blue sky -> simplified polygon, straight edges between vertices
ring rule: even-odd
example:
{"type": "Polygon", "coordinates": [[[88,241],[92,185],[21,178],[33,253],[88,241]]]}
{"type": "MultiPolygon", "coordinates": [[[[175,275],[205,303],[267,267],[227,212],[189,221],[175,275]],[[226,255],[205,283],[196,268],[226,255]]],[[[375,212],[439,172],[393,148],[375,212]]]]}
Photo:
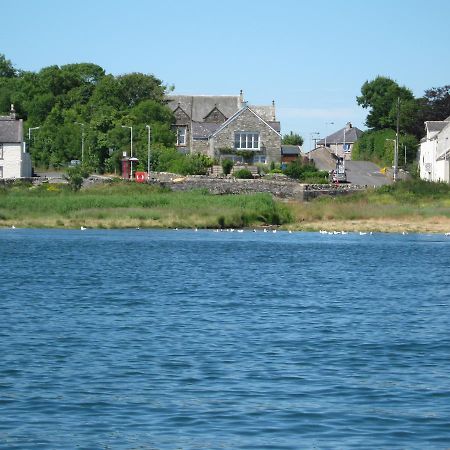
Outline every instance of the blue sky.
{"type": "Polygon", "coordinates": [[[421,96],[426,89],[450,84],[449,28],[450,4],[444,0],[374,0],[370,2],[351,0],[278,0],[178,1],[129,0],[125,2],[110,0],[73,1],[41,0],[23,0],[19,2],[4,2],[1,9],[0,50],[17,68],[36,71],[49,65],[82,62],[91,62],[102,66],[107,73],[120,74],[132,72],[152,73],[166,84],[175,86],[175,93],[238,95],[241,88],[250,104],[269,104],[274,99],[283,134],[292,131],[302,134],[308,148],[311,132],[318,132],[323,136],[343,127],[348,120],[363,130],[367,111],[357,106],[355,99],[363,83],[379,75],[388,76],[412,90],[416,96],[421,96]]]}

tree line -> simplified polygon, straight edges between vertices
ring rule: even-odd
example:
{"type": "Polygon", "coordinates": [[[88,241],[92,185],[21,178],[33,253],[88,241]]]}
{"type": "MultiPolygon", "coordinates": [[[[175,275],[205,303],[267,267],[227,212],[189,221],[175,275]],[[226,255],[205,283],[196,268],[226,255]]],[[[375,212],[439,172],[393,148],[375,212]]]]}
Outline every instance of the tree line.
{"type": "Polygon", "coordinates": [[[131,139],[129,127],[133,126],[133,148],[143,167],[147,167],[147,151],[148,133],[145,125],[150,125],[152,146],[156,163],[162,150],[173,149],[176,137],[172,127],[174,120],[171,110],[165,104],[164,97],[169,88],[153,75],[136,73],[114,76],[106,73],[102,67],[91,63],[68,64],[61,66],[53,65],[36,72],[18,70],[0,53],[0,112],[7,113],[13,103],[18,116],[24,119],[26,137],[28,141],[28,129],[34,128],[28,143],[34,164],[39,167],[57,167],[65,165],[71,160],[82,160],[82,139],[84,150],[84,164],[99,172],[119,170],[123,151],[130,153],[131,139]]]}
{"type": "Polygon", "coordinates": [[[379,76],[373,80],[365,82],[361,88],[361,95],[356,98],[357,104],[369,110],[365,124],[369,129],[360,138],[354,147],[352,155],[354,159],[370,160],[388,165],[392,165],[394,154],[394,144],[393,140],[396,136],[397,124],[399,129],[399,164],[411,169],[416,159],[419,140],[425,135],[424,121],[441,121],[450,116],[450,85],[427,89],[422,97],[416,98],[410,89],[387,77],[379,76]]]}

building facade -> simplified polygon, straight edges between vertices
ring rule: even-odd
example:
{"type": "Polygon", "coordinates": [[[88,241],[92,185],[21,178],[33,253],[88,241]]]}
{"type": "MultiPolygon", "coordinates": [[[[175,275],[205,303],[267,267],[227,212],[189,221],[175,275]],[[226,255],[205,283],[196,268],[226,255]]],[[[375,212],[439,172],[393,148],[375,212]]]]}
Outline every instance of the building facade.
{"type": "Polygon", "coordinates": [[[11,105],[11,111],[9,116],[0,116],[0,179],[32,177],[32,167],[30,155],[26,152],[26,148],[23,136],[23,123],[22,119],[17,119],[15,114],[13,105],[11,105]]]}
{"type": "Polygon", "coordinates": [[[426,136],[421,141],[419,151],[419,171],[421,179],[436,182],[445,182],[450,183],[450,117],[442,121],[425,121],[426,136]]]}
{"type": "Polygon", "coordinates": [[[352,160],[352,155],[353,145],[363,133],[363,131],[356,127],[353,127],[349,121],[345,127],[318,141],[316,146],[323,146],[329,148],[331,152],[337,156],[345,159],[346,160],[352,160]]]}
{"type": "Polygon", "coordinates": [[[281,144],[280,123],[276,119],[274,102],[269,106],[250,106],[245,102],[241,91],[239,96],[199,96],[172,95],[167,97],[168,105],[173,111],[175,118],[175,127],[177,134],[177,148],[184,153],[200,153],[219,160],[227,158],[252,163],[260,162],[264,163],[277,162],[281,161],[281,144]]]}

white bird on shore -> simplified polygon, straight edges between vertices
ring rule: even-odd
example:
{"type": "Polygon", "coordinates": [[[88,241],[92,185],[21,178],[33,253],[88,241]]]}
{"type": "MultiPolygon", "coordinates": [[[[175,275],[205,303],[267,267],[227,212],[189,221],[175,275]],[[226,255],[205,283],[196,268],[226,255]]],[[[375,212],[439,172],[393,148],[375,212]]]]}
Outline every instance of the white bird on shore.
{"type": "Polygon", "coordinates": [[[80,229],[81,231],[85,231],[87,228],[83,226],[81,226],[80,229]]]}
{"type": "Polygon", "coordinates": [[[368,233],[366,232],[361,232],[360,230],[359,235],[363,236],[361,235],[365,235],[368,233]]]}
{"type": "Polygon", "coordinates": [[[13,225],[12,224],[11,229],[16,229],[15,225],[13,225]]]}
{"type": "Polygon", "coordinates": [[[450,236],[450,232],[447,232],[443,235],[447,236],[450,236]]]}

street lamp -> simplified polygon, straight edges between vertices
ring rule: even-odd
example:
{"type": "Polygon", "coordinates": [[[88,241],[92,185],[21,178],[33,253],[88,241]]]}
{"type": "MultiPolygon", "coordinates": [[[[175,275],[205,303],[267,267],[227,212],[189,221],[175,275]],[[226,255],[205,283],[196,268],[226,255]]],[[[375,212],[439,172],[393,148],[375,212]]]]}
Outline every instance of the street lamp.
{"type": "Polygon", "coordinates": [[[36,130],[40,128],[41,127],[30,127],[28,130],[28,135],[29,145],[30,147],[31,137],[31,132],[32,130],[36,130]]]}
{"type": "Polygon", "coordinates": [[[311,147],[312,145],[312,140],[315,140],[315,144],[317,141],[317,139],[313,139],[314,134],[315,135],[317,136],[321,134],[318,132],[310,132],[310,151],[308,153],[308,159],[310,159],[310,153],[312,149],[311,147]]]}
{"type": "Polygon", "coordinates": [[[123,126],[122,124],[122,128],[129,128],[130,130],[130,179],[134,178],[133,177],[132,165],[133,159],[133,127],[131,126],[123,126]]]}
{"type": "Polygon", "coordinates": [[[150,125],[146,125],[146,127],[148,131],[148,180],[150,177],[150,165],[151,149],[151,129],[150,125]]]}
{"type": "Polygon", "coordinates": [[[325,128],[326,134],[325,132],[324,144],[326,148],[327,146],[327,135],[328,125],[334,125],[334,122],[325,122],[326,130],[325,128]]]}
{"type": "Polygon", "coordinates": [[[82,164],[84,161],[84,130],[85,124],[83,123],[76,122],[74,123],[81,126],[81,156],[82,164]]]}

